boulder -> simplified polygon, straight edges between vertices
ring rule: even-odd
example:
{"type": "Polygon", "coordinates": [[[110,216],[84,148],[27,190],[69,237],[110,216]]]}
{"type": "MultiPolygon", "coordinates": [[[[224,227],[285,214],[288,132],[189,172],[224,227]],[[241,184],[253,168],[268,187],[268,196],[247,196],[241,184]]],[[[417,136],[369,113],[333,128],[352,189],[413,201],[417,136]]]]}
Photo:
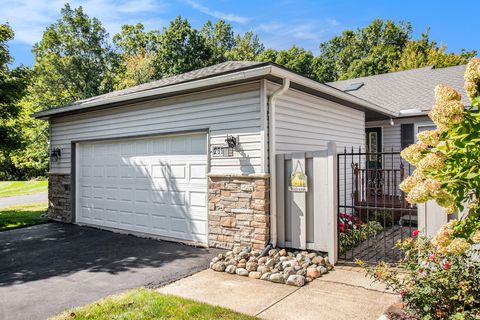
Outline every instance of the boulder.
{"type": "Polygon", "coordinates": [[[221,272],[225,271],[226,266],[225,265],[223,262],[217,262],[213,264],[211,268],[215,271],[221,272]]]}
{"type": "Polygon", "coordinates": [[[306,274],[307,276],[312,278],[315,279],[319,277],[320,277],[321,274],[320,273],[316,268],[310,267],[308,268],[307,269],[306,274]]]}
{"type": "Polygon", "coordinates": [[[225,270],[225,272],[229,273],[230,274],[235,274],[236,272],[236,266],[232,265],[228,265],[225,270]]]}
{"type": "Polygon", "coordinates": [[[304,285],[305,283],[305,277],[300,275],[291,275],[287,278],[286,283],[288,285],[290,285],[300,287],[304,285]]]}
{"type": "Polygon", "coordinates": [[[251,278],[256,279],[260,279],[262,275],[260,272],[256,271],[251,271],[253,272],[250,272],[248,276],[251,278]]]}
{"type": "Polygon", "coordinates": [[[283,283],[285,282],[285,278],[283,274],[281,273],[272,273],[269,278],[270,281],[272,282],[279,283],[283,283]]]}
{"type": "Polygon", "coordinates": [[[248,276],[249,274],[249,273],[246,269],[242,268],[237,268],[235,272],[237,275],[244,276],[248,276]]]}

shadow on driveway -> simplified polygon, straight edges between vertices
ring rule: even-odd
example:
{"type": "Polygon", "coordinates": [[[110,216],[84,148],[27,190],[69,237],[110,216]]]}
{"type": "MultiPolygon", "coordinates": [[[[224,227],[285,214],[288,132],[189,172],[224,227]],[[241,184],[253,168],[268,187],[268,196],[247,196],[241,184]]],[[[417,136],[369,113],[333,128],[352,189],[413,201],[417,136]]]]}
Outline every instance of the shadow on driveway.
{"type": "Polygon", "coordinates": [[[38,319],[45,318],[67,308],[80,305],[126,289],[141,286],[155,287],[181,278],[208,267],[209,260],[222,250],[197,248],[177,243],[143,238],[73,225],[51,223],[22,229],[0,232],[0,319],[38,319]]]}

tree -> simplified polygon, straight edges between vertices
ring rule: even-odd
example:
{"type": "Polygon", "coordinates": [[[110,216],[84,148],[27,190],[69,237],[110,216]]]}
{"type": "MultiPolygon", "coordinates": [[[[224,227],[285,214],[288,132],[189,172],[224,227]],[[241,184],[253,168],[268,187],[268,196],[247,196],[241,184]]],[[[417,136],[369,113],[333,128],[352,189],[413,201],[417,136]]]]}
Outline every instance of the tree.
{"type": "Polygon", "coordinates": [[[159,42],[157,51],[153,58],[153,62],[156,72],[156,78],[160,78],[175,75],[208,66],[212,58],[212,49],[206,42],[206,40],[196,29],[192,28],[187,19],[182,19],[179,15],[175,20],[171,21],[169,27],[164,29],[158,38],[159,42]]]}
{"type": "Polygon", "coordinates": [[[130,55],[123,57],[123,64],[122,64],[124,71],[116,73],[115,84],[115,90],[123,89],[145,83],[150,81],[155,80],[156,71],[153,64],[153,60],[151,54],[144,51],[140,51],[134,55],[130,55]]]}
{"type": "Polygon", "coordinates": [[[354,31],[348,30],[326,42],[320,44],[320,54],[315,59],[314,73],[317,79],[324,82],[352,78],[389,72],[395,66],[404,47],[410,38],[412,29],[411,24],[402,22],[396,23],[390,20],[384,21],[376,18],[371,24],[366,27],[354,31]]]}
{"type": "Polygon", "coordinates": [[[135,24],[137,25],[122,25],[121,32],[114,35],[113,38],[113,42],[115,46],[120,52],[118,52],[122,55],[129,56],[134,56],[140,53],[145,53],[149,54],[156,51],[158,44],[159,31],[153,30],[146,32],[144,30],[144,25],[140,23],[135,24]]]}
{"type": "Polygon", "coordinates": [[[273,49],[267,49],[260,53],[257,59],[259,61],[267,61],[276,63],[297,72],[302,74],[308,77],[313,77],[313,65],[314,57],[312,52],[306,50],[298,47],[294,45],[290,49],[277,51],[273,49]]]}
{"type": "Polygon", "coordinates": [[[12,153],[21,146],[20,135],[14,122],[21,111],[19,104],[20,99],[24,96],[30,77],[30,70],[22,66],[12,69],[9,66],[13,59],[9,51],[8,42],[14,38],[14,33],[8,24],[0,24],[0,142],[0,179],[5,180],[17,177],[17,171],[11,159],[12,153]]]}
{"type": "Polygon", "coordinates": [[[436,41],[430,41],[428,31],[422,34],[421,39],[409,41],[406,45],[402,52],[398,62],[398,66],[391,71],[396,71],[405,70],[429,66],[433,66],[439,68],[465,64],[472,58],[476,56],[476,51],[467,51],[463,50],[459,53],[446,53],[446,46],[438,46],[436,41]]]}
{"type": "Polygon", "coordinates": [[[235,44],[235,39],[233,30],[231,25],[223,20],[219,20],[215,25],[210,20],[205,23],[200,32],[201,36],[205,37],[206,45],[211,48],[212,54],[210,64],[214,64],[219,63],[226,61],[226,53],[230,51],[234,48],[235,44]]]}
{"type": "Polygon", "coordinates": [[[225,53],[227,60],[244,61],[256,61],[258,56],[264,51],[265,47],[260,41],[257,35],[254,35],[253,32],[246,32],[243,36],[237,35],[235,38],[235,46],[229,51],[225,53]]]}
{"type": "Polygon", "coordinates": [[[111,91],[113,87],[113,66],[117,62],[117,58],[111,49],[108,40],[108,35],[98,19],[89,17],[83,11],[82,7],[72,9],[68,3],[61,11],[62,18],[47,28],[40,42],[34,45],[33,51],[35,60],[35,81],[31,92],[35,95],[37,104],[45,109],[83,99],[111,91]]]}

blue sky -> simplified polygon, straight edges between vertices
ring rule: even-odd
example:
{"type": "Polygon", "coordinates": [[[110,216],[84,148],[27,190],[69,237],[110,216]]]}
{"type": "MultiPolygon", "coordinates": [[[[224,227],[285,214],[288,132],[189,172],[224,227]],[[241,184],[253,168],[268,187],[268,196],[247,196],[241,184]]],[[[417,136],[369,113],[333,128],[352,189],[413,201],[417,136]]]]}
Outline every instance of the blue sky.
{"type": "MultiPolygon", "coordinates": [[[[82,5],[89,16],[99,18],[111,36],[119,31],[122,24],[142,22],[148,29],[160,29],[177,15],[188,18],[194,27],[200,27],[205,21],[223,19],[231,23],[237,32],[255,31],[266,46],[284,50],[294,44],[318,53],[318,44],[347,29],[362,27],[369,24],[374,18],[405,20],[413,23],[415,37],[430,26],[430,37],[448,46],[449,51],[457,51],[463,48],[480,50],[480,20],[478,16],[479,0],[467,0],[447,1],[440,0],[366,1],[351,0],[343,1],[334,1],[278,0],[274,1],[250,0],[233,1],[227,0],[134,0],[126,1],[104,0],[76,0],[69,2],[74,6],[82,5]]],[[[45,28],[59,18],[60,9],[64,4],[65,0],[0,0],[0,23],[8,21],[16,33],[16,39],[9,44],[15,60],[15,64],[33,65],[32,46],[39,41],[45,28]]]]}

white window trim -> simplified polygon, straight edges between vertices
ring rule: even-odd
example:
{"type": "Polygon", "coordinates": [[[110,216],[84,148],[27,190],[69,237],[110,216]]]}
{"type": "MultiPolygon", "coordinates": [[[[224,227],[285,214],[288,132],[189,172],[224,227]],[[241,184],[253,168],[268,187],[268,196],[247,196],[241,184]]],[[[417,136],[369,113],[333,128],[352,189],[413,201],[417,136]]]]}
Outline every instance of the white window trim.
{"type": "Polygon", "coordinates": [[[414,129],[415,141],[418,141],[416,136],[419,132],[419,129],[423,127],[427,127],[434,126],[436,125],[431,121],[426,121],[422,122],[418,122],[414,123],[414,129]]]}

